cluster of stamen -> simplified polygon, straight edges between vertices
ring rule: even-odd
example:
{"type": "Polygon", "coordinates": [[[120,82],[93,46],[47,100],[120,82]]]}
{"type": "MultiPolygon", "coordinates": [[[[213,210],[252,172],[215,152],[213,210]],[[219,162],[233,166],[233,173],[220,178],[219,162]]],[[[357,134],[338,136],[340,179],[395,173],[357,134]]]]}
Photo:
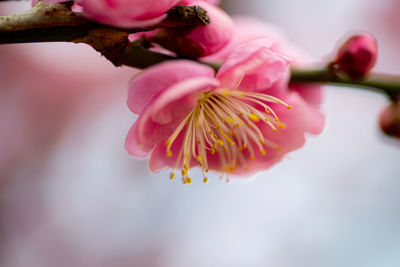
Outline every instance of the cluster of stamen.
{"type": "Polygon", "coordinates": [[[188,175],[190,166],[199,165],[202,170],[204,183],[208,182],[206,175],[209,170],[208,157],[219,157],[220,172],[227,174],[235,170],[238,166],[245,167],[246,163],[245,153],[250,156],[250,160],[256,160],[255,148],[262,155],[266,155],[266,147],[280,150],[279,146],[265,138],[257,123],[262,122],[269,126],[273,132],[277,132],[277,128],[285,128],[285,124],[280,122],[278,117],[268,104],[273,103],[285,105],[289,110],[291,107],[279,99],[272,96],[261,93],[222,89],[203,93],[193,111],[187,115],[166,142],[166,156],[171,158],[173,154],[171,148],[178,136],[182,134],[183,140],[177,156],[175,166],[170,175],[170,179],[174,180],[176,168],[181,170],[183,184],[191,184],[192,180],[188,175]]]}

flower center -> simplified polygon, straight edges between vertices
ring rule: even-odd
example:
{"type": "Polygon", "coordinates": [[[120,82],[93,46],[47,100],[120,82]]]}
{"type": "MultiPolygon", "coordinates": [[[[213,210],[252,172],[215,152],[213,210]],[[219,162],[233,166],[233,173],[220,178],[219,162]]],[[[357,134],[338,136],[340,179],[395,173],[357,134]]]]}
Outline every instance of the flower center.
{"type": "Polygon", "coordinates": [[[166,142],[166,156],[170,158],[173,154],[171,148],[178,136],[182,134],[183,140],[177,156],[175,166],[170,176],[171,181],[175,176],[176,168],[180,168],[184,185],[192,182],[188,175],[190,165],[198,165],[202,168],[204,183],[208,182],[206,175],[209,170],[209,164],[213,161],[218,161],[220,171],[225,174],[234,171],[239,166],[246,167],[246,159],[256,160],[256,150],[262,155],[266,155],[266,147],[280,149],[278,145],[265,138],[260,128],[260,123],[266,124],[272,131],[277,132],[277,128],[285,128],[285,124],[280,122],[274,111],[269,107],[268,103],[283,104],[290,110],[291,107],[279,99],[269,95],[259,93],[225,89],[219,89],[203,93],[193,111],[187,115],[166,142]],[[192,163],[197,161],[197,164],[192,163]]]}

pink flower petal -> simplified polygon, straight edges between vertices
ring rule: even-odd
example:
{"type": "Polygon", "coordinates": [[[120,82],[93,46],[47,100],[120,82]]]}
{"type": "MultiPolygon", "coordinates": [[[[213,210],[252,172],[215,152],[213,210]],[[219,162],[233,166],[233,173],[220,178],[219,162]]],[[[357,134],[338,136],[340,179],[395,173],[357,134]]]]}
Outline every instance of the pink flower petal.
{"type": "Polygon", "coordinates": [[[241,85],[240,90],[257,91],[264,90],[287,76],[290,60],[287,58],[274,52],[270,48],[272,41],[265,39],[260,39],[246,44],[239,47],[228,57],[218,72],[217,77],[221,82],[223,87],[230,88],[235,88],[240,83],[241,85]]]}
{"type": "Polygon", "coordinates": [[[148,112],[152,115],[152,119],[160,124],[169,123],[173,118],[180,117],[192,111],[197,104],[202,92],[206,91],[210,91],[219,86],[219,82],[215,79],[212,79],[208,78],[196,78],[183,81],[171,87],[160,95],[149,108],[148,112]]]}
{"type": "Polygon", "coordinates": [[[130,154],[139,157],[145,157],[149,155],[152,151],[155,145],[161,142],[162,144],[171,134],[176,128],[182,120],[181,118],[176,119],[170,123],[161,125],[150,120],[147,120],[146,123],[142,123],[142,118],[139,116],[129,131],[127,137],[126,136],[125,148],[130,154]]]}
{"type": "Polygon", "coordinates": [[[203,78],[197,78],[195,79],[189,79],[172,86],[166,91],[161,94],[141,115],[138,134],[139,134],[139,140],[145,140],[149,138],[148,134],[154,131],[158,127],[163,127],[170,130],[165,138],[168,138],[176,127],[166,127],[164,126],[170,124],[175,120],[182,121],[184,116],[185,116],[194,110],[201,92],[205,91],[209,91],[215,88],[219,84],[215,79],[203,78]]]}
{"type": "Polygon", "coordinates": [[[177,83],[190,78],[201,77],[206,77],[213,78],[215,73],[213,69],[205,65],[184,60],[177,61],[171,61],[154,66],[143,71],[132,79],[129,86],[128,105],[132,112],[139,114],[143,112],[153,100],[156,97],[161,93],[177,83]]]}

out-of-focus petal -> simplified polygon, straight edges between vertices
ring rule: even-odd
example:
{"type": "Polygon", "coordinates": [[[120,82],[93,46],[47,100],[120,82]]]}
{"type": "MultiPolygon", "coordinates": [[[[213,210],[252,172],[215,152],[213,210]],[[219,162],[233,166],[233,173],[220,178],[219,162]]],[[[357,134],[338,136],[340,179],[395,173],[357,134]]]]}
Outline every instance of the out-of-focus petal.
{"type": "Polygon", "coordinates": [[[142,0],[79,0],[79,4],[83,7],[83,13],[90,18],[99,22],[119,27],[142,27],[154,25],[162,20],[165,16],[165,12],[177,4],[182,0],[158,0],[158,1],[142,0]]]}

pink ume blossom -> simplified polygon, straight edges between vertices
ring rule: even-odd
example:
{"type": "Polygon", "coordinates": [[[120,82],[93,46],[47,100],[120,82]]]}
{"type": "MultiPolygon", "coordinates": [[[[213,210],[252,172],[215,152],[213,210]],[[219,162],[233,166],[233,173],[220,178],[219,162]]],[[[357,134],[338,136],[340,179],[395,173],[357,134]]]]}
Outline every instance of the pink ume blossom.
{"type": "Polygon", "coordinates": [[[192,61],[182,60],[163,63],[144,70],[131,81],[128,101],[130,110],[140,116],[131,128],[126,139],[126,148],[130,154],[141,157],[150,156],[149,166],[152,171],[158,171],[166,167],[173,168],[170,178],[174,178],[176,169],[181,170],[184,183],[191,183],[188,173],[190,168],[199,166],[203,172],[204,182],[209,182],[205,174],[211,169],[222,173],[239,175],[268,168],[280,161],[285,154],[303,146],[305,142],[305,134],[323,126],[324,122],[318,118],[322,115],[310,108],[309,104],[297,93],[288,89],[290,59],[271,50],[272,42],[263,38],[241,46],[233,51],[216,74],[212,68],[192,61]]]}
{"type": "Polygon", "coordinates": [[[351,36],[339,49],[336,60],[333,62],[339,71],[347,75],[353,79],[361,79],[365,77],[370,71],[374,66],[377,60],[378,50],[377,42],[375,38],[371,35],[367,33],[351,36]]]}

